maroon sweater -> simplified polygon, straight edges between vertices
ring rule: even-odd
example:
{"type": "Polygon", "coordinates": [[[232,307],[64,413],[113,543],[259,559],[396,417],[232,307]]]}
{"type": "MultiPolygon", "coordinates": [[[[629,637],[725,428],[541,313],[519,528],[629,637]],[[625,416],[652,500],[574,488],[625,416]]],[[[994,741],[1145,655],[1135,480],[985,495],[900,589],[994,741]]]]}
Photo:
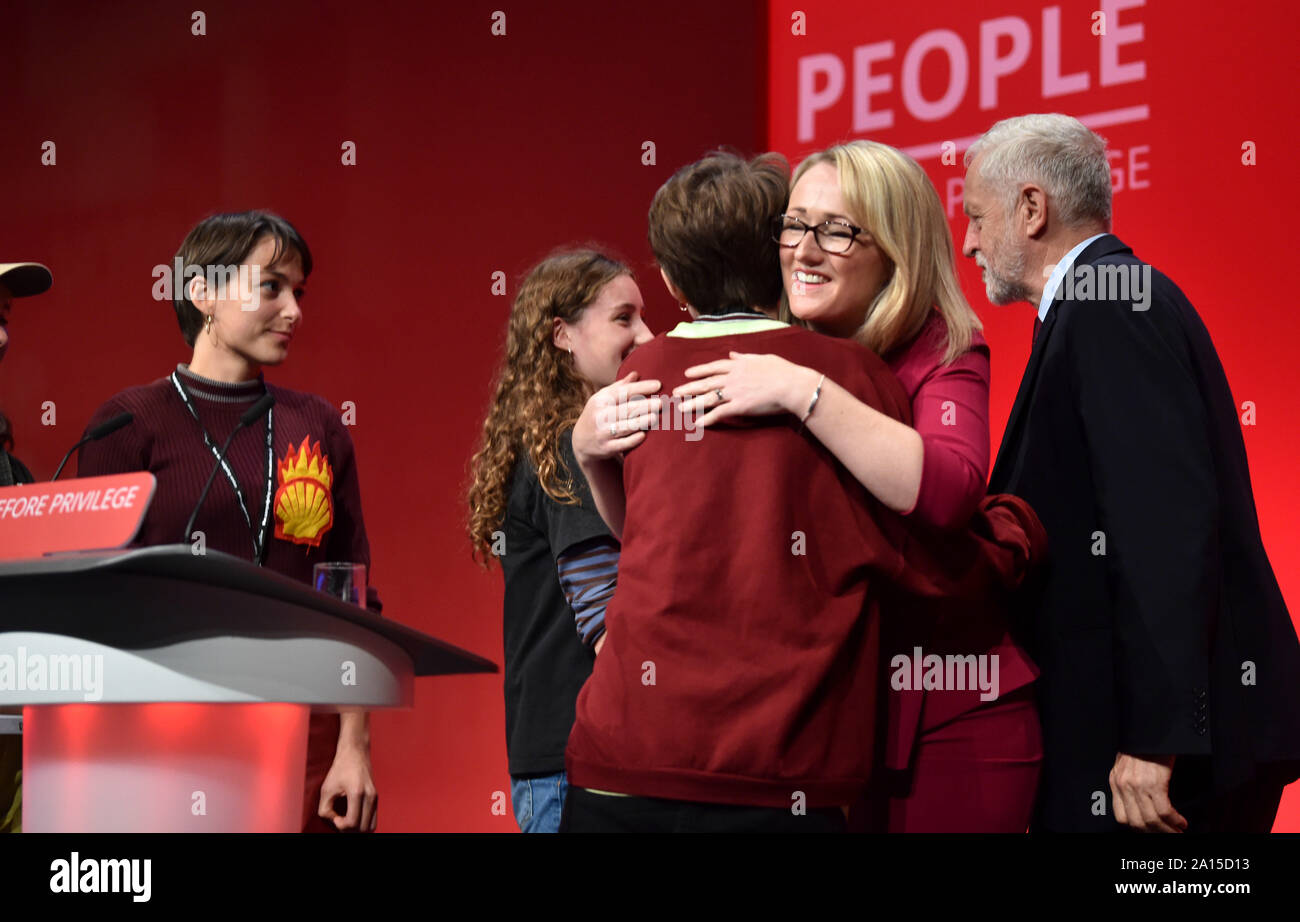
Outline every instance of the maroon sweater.
{"type": "MultiPolygon", "coordinates": [[[[301,481],[274,498],[267,534],[266,568],[309,584],[314,564],[332,560],[370,564],[369,546],[361,513],[360,491],[352,441],[337,409],[320,397],[264,384],[262,379],[234,384],[211,381],[178,366],[178,372],[210,437],[219,449],[242,415],[266,389],[274,395],[274,452],[276,463],[272,490],[278,494],[285,479],[301,481]],[[280,476],[288,454],[296,461],[305,439],[307,457],[317,445],[333,476],[327,496],[320,478],[304,477],[280,476]],[[290,508],[301,496],[322,506],[319,517],[302,516],[296,528],[290,508]],[[292,494],[295,502],[276,503],[292,494]]],[[[157,489],[135,544],[147,546],[182,542],[184,526],[215,461],[197,424],[167,376],[146,385],[129,388],[109,399],[92,417],[88,429],[124,411],[134,413],[134,423],[80,450],[78,477],[133,471],[150,471],[157,479],[157,489]]],[[[204,533],[207,546],[252,561],[252,537],[226,475],[219,470],[193,528],[204,533]]],[[[226,458],[239,481],[255,529],[262,516],[266,471],[265,418],[235,435],[226,458]]],[[[367,607],[379,612],[378,595],[371,592],[367,607]]]]}
{"type": "MultiPolygon", "coordinates": [[[[624,460],[626,515],[618,588],[607,610],[607,640],[579,697],[566,759],[572,785],[646,797],[791,808],[802,791],[808,808],[850,804],[870,774],[878,681],[878,599],[887,590],[929,599],[983,598],[997,585],[1018,580],[1025,565],[1025,536],[1014,516],[996,517],[988,537],[969,536],[954,568],[910,538],[903,519],[883,508],[794,418],[785,415],[729,420],[701,432],[654,430],[624,460]]],[[[619,371],[661,380],[665,394],[685,380],[684,369],[737,352],[776,354],[821,371],[868,405],[910,424],[909,398],[882,360],[855,344],[791,328],[699,339],[660,336],[631,355],[619,371]]]]}
{"type": "MultiPolygon", "coordinates": [[[[338,410],[320,397],[265,384],[262,379],[234,384],[211,381],[178,366],[178,372],[209,435],[219,449],[244,412],[268,389],[277,398],[273,408],[275,465],[271,514],[267,529],[265,567],[293,579],[311,583],[314,563],[330,561],[358,562],[367,565],[368,608],[378,614],[382,608],[378,594],[370,584],[370,552],[361,511],[360,489],[352,441],[338,410]],[[318,446],[321,458],[313,467],[310,459],[318,446]],[[328,461],[329,476],[321,473],[328,461]]],[[[153,472],[158,486],[134,545],[143,546],[180,543],[187,520],[216,458],[204,443],[202,431],[167,376],[146,385],[129,388],[109,399],[91,418],[88,429],[124,411],[134,413],[134,423],[81,449],[78,476],[91,476],[134,471],[153,472]]],[[[252,538],[234,491],[224,473],[219,470],[193,528],[205,534],[206,547],[253,560],[252,538]]],[[[262,517],[266,471],[265,418],[235,435],[226,458],[241,487],[255,530],[262,517]]],[[[315,815],[320,786],[333,758],[339,727],[338,715],[314,714],[311,720],[304,812],[305,820],[315,815]]]]}

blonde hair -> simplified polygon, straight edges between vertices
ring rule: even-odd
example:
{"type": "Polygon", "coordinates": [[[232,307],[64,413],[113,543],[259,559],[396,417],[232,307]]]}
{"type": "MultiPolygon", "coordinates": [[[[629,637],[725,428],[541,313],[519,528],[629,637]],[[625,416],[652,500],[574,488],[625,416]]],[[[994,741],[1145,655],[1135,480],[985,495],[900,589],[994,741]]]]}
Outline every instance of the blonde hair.
{"type": "Polygon", "coordinates": [[[970,349],[974,333],[983,326],[965,298],[956,277],[954,245],[939,196],[920,164],[899,150],[875,141],[859,140],[830,147],[803,160],[794,173],[791,189],[810,168],[826,162],[836,166],[849,218],[869,232],[894,267],[890,278],[868,307],[864,320],[852,338],[881,356],[912,341],[924,327],[932,308],[937,308],[945,322],[948,337],[943,361],[947,365],[970,349]]]}

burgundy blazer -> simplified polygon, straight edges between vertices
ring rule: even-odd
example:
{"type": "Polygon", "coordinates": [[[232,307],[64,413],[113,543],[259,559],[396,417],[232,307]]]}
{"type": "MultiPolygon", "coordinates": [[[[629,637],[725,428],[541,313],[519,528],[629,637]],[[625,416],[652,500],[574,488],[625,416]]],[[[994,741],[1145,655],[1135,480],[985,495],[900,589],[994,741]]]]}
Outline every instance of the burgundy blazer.
{"type": "Polygon", "coordinates": [[[1024,531],[1023,559],[1009,562],[1002,591],[990,598],[926,606],[909,601],[890,606],[882,625],[882,662],[888,711],[885,757],[887,767],[903,770],[912,762],[917,735],[985,704],[979,689],[925,691],[915,687],[919,658],[923,683],[925,655],[995,656],[999,698],[1032,682],[1038,675],[1037,667],[1009,634],[1009,599],[1025,577],[1027,566],[1046,557],[1046,534],[1033,511],[1017,499],[985,496],[990,454],[988,417],[989,347],[977,330],[970,350],[946,366],[941,360],[946,346],[946,327],[941,315],[935,310],[917,337],[885,357],[912,401],[913,423],[924,445],[922,480],[916,505],[907,515],[916,538],[956,565],[961,553],[949,536],[964,525],[990,537],[999,526],[1013,534],[1017,525],[1024,531]],[[997,509],[1010,512],[1016,522],[991,520],[997,509]],[[905,684],[900,670],[911,670],[905,684]]]}

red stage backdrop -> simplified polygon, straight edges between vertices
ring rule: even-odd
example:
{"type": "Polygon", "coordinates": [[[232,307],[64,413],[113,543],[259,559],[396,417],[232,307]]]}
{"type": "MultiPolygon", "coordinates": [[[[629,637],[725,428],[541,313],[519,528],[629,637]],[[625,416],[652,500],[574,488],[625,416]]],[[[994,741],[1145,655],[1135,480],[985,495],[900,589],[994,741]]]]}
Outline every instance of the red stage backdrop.
{"type": "MultiPolygon", "coordinates": [[[[555,4],[342,2],[139,2],[7,3],[0,71],[1,261],[38,260],[53,268],[53,290],[13,306],[10,352],[0,368],[0,404],[15,424],[17,455],[46,479],[100,402],[122,388],[155,380],[189,358],[169,303],[152,299],[154,266],[168,264],[190,226],[210,212],[266,207],[286,215],[305,235],[316,261],[290,359],[267,379],[355,406],[354,436],[377,587],[391,617],[501,662],[501,575],[470,563],[462,491],[520,273],[558,244],[593,240],[610,244],[635,265],[655,332],[680,316],[651,265],[644,220],[654,191],[674,170],[720,144],[759,150],[763,8],[738,0],[621,5],[585,0],[555,4]],[[194,8],[205,11],[205,35],[194,35],[194,8]],[[505,295],[491,293],[496,271],[508,278],[505,295]],[[355,143],[355,166],[344,166],[345,142],[355,143]],[[504,14],[505,35],[491,31],[497,10],[504,14]]],[[[414,710],[374,715],[373,742],[382,831],[516,831],[509,798],[501,675],[419,679],[414,710]]]]}
{"type": "MultiPolygon", "coordinates": [[[[905,149],[926,168],[946,206],[958,247],[966,229],[961,207],[963,149],[997,120],[1014,115],[1058,111],[1078,117],[1108,140],[1113,171],[1115,232],[1138,253],[1170,276],[1194,303],[1212,333],[1241,413],[1263,538],[1294,619],[1300,615],[1300,545],[1292,519],[1300,500],[1292,409],[1295,378],[1290,338],[1300,335],[1300,319],[1277,287],[1279,268],[1291,265],[1288,216],[1278,203],[1291,185],[1292,154],[1300,137],[1293,116],[1297,69],[1293,43],[1300,21],[1296,8],[1266,0],[1162,2],[1138,0],[1065,0],[1052,4],[1005,0],[981,5],[944,0],[923,4],[847,4],[833,0],[802,0],[793,4],[769,2],[768,143],[793,160],[842,140],[866,137],[905,149]]],[[[974,261],[961,259],[962,287],[982,318],[993,355],[991,419],[995,446],[999,442],[1028,356],[1033,313],[1030,305],[990,306],[974,261]]],[[[1275,830],[1300,831],[1300,784],[1286,792],[1275,830]]]]}
{"type": "MultiPolygon", "coordinates": [[[[211,212],[266,207],[288,216],[306,235],[316,258],[301,334],[273,381],[355,405],[358,460],[377,585],[389,616],[500,661],[501,578],[469,563],[462,489],[519,273],[557,244],[587,240],[611,243],[637,266],[654,331],[676,322],[645,245],[645,214],[654,191],[676,168],[723,143],[751,152],[769,144],[791,156],[855,135],[921,148],[975,135],[1001,115],[1050,109],[1133,119],[1099,127],[1117,149],[1116,231],[1187,290],[1211,327],[1239,400],[1257,404],[1257,425],[1245,429],[1266,543],[1294,611],[1300,549],[1284,517],[1300,491],[1287,477],[1286,334],[1297,326],[1268,283],[1281,258],[1282,217],[1261,204],[1265,190],[1287,189],[1283,163],[1294,139],[1288,103],[1296,75],[1284,45],[1295,32],[1295,11],[1248,0],[1226,15],[1203,2],[1109,9],[1110,49],[1093,37],[1087,5],[1063,2],[1058,19],[1025,2],[981,12],[952,2],[843,11],[821,0],[791,8],[729,0],[622,7],[592,0],[505,8],[505,35],[491,34],[496,3],[204,2],[204,35],[196,34],[192,8],[161,0],[126,5],[9,3],[0,71],[0,172],[5,181],[0,261],[37,260],[52,266],[54,289],[13,307],[10,352],[0,368],[0,405],[14,423],[19,457],[46,478],[96,407],[115,391],[157,378],[188,357],[168,303],[153,300],[154,266],[168,263],[189,226],[211,212]],[[981,29],[1003,16],[1022,19],[982,53],[981,29]],[[1042,76],[1047,35],[1059,34],[1057,68],[1042,76]],[[950,80],[945,54],[930,45],[964,63],[965,81],[950,80]],[[1241,165],[1242,143],[1256,143],[1258,166],[1241,165]],[[510,279],[505,297],[490,293],[496,271],[510,279]],[[790,32],[795,11],[805,14],[805,35],[790,32]],[[799,109],[800,60],[805,60],[805,106],[799,109]],[[343,165],[345,142],[355,144],[355,166],[343,165]]],[[[492,809],[508,791],[500,676],[421,679],[414,710],[374,716],[374,751],[382,830],[514,831],[513,815],[492,809]]],[[[1029,308],[988,309],[974,271],[962,276],[994,346],[994,436],[1000,435],[1028,349],[1029,308]]],[[[962,171],[932,155],[923,161],[946,198],[962,171]]],[[[1278,828],[1300,829],[1294,806],[1278,828]]]]}

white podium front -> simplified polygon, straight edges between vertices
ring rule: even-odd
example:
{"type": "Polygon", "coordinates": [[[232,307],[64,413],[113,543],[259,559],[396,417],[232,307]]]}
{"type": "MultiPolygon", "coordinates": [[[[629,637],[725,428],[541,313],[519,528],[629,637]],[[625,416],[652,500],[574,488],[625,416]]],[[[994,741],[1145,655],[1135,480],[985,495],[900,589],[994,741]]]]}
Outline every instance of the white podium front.
{"type": "Polygon", "coordinates": [[[410,707],[414,676],[498,671],[492,662],[226,554],[193,555],[188,544],[105,553],[77,554],[0,563],[0,709],[23,708],[23,827],[25,831],[296,831],[300,828],[308,718],[313,709],[410,707]]]}

